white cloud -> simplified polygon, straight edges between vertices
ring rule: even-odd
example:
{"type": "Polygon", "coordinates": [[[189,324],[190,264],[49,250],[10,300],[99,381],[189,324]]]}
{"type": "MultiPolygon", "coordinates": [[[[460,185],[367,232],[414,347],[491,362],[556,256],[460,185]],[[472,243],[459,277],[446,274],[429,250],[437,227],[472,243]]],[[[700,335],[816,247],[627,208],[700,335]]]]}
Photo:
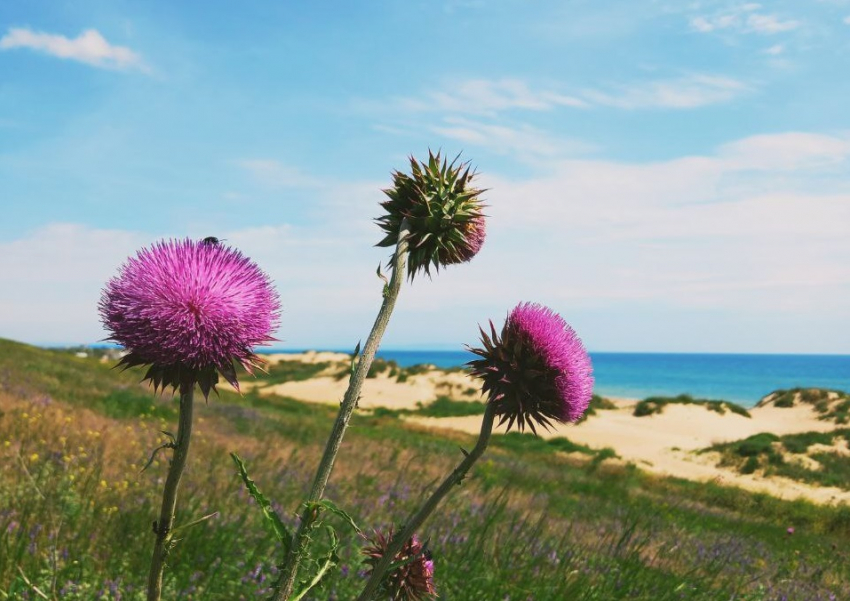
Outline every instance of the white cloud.
{"type": "Polygon", "coordinates": [[[583,154],[594,151],[596,147],[582,142],[553,137],[546,132],[528,125],[508,126],[495,123],[488,123],[459,118],[447,118],[443,125],[431,127],[431,131],[448,138],[472,145],[483,147],[499,154],[510,154],[522,159],[533,161],[539,158],[563,157],[568,155],[583,154]]]}
{"type": "Polygon", "coordinates": [[[426,94],[424,98],[405,98],[401,100],[402,108],[415,111],[439,111],[443,112],[492,115],[498,112],[513,109],[540,111],[550,110],[560,106],[579,108],[586,106],[584,101],[575,97],[548,90],[531,90],[528,84],[520,80],[507,78],[493,81],[481,79],[474,79],[454,84],[447,89],[426,94]]]}
{"type": "Polygon", "coordinates": [[[77,224],[56,223],[47,225],[16,240],[0,243],[0,270],[4,275],[4,287],[0,303],[0,331],[5,337],[49,343],[72,341],[94,341],[102,338],[97,315],[97,305],[102,285],[116,272],[119,264],[146,240],[137,232],[97,229],[77,224]]]}
{"type": "Polygon", "coordinates": [[[798,21],[794,20],[780,20],[776,15],[770,15],[752,14],[747,18],[745,31],[750,31],[763,34],[773,34],[796,29],[802,24],[798,21]]]}
{"type": "MultiPolygon", "coordinates": [[[[420,278],[403,290],[385,345],[475,342],[475,324],[502,317],[519,300],[541,301],[564,313],[593,349],[837,352],[850,352],[842,324],[850,325],[846,299],[850,297],[850,136],[789,132],[734,140],[707,154],[648,163],[589,160],[548,161],[545,175],[508,180],[485,169],[480,182],[488,205],[488,239],[480,255],[469,264],[448,269],[432,279],[420,278]]],[[[275,223],[219,233],[271,273],[283,300],[283,325],[278,335],[288,347],[352,345],[366,334],[380,300],[381,283],[373,273],[390,251],[372,247],[381,235],[372,221],[381,197],[379,182],[331,183],[325,188],[304,190],[304,203],[314,203],[325,218],[301,225],[275,223]]],[[[103,337],[95,311],[100,288],[129,253],[152,240],[137,232],[103,230],[57,223],[0,245],[0,270],[5,276],[0,302],[0,331],[4,336],[41,342],[90,341],[103,337]]]]}
{"type": "MultiPolygon", "coordinates": [[[[750,138],[727,144],[712,154],[646,164],[599,161],[562,161],[548,176],[520,181],[486,178],[492,222],[501,224],[500,238],[514,242],[497,249],[489,260],[503,264],[504,272],[522,271],[505,284],[556,299],[576,309],[615,305],[630,313],[629,302],[649,302],[676,308],[771,315],[778,328],[785,320],[806,319],[820,311],[846,321],[849,313],[839,300],[850,294],[850,241],[846,234],[850,210],[850,138],[790,133],[750,138]],[[550,258],[539,271],[528,263],[533,254],[550,258]]],[[[835,349],[842,348],[839,339],[828,332],[811,333],[831,339],[835,349]]]]}
{"type": "Polygon", "coordinates": [[[45,53],[60,58],[74,60],[98,67],[123,70],[133,68],[147,70],[139,55],[127,47],[112,45],[95,29],[86,30],[77,37],[72,39],[61,35],[37,32],[27,28],[10,28],[4,37],[0,39],[0,49],[6,50],[20,48],[27,48],[45,53]]]}
{"type": "Polygon", "coordinates": [[[844,23],[850,25],[850,14],[843,19],[843,21],[844,23]]]}
{"type": "Polygon", "coordinates": [[[761,5],[753,3],[747,3],[729,10],[711,15],[702,15],[691,18],[690,25],[693,30],[702,33],[708,33],[726,30],[744,33],[754,33],[770,35],[793,30],[801,26],[801,21],[789,19],[784,20],[774,14],[766,14],[755,12],[760,9],[761,5]]]}
{"type": "Polygon", "coordinates": [[[810,170],[843,165],[850,155],[850,137],[841,137],[795,132],[791,133],[753,136],[721,146],[718,152],[718,158],[724,161],[727,167],[737,170],[751,169],[793,172],[808,169],[810,170]]]}
{"type": "Polygon", "coordinates": [[[687,109],[727,102],[749,91],[749,86],[738,80],[728,77],[706,74],[693,74],[675,79],[651,81],[613,87],[613,91],[587,90],[581,95],[592,103],[626,109],[661,108],[687,109]]]}
{"type": "MultiPolygon", "coordinates": [[[[507,142],[511,145],[525,145],[524,140],[541,141],[542,154],[552,154],[553,141],[547,134],[525,126],[508,127],[502,123],[486,126],[466,127],[468,121],[459,115],[475,115],[480,117],[497,118],[511,111],[548,111],[557,107],[588,108],[603,106],[625,109],[663,108],[686,109],[727,102],[750,91],[751,87],[738,79],[707,73],[691,73],[679,77],[588,88],[571,95],[557,94],[553,92],[532,92],[527,83],[514,79],[492,81],[477,79],[458,84],[454,88],[430,93],[425,100],[405,98],[396,106],[405,112],[438,111],[447,114],[446,120],[453,123],[438,128],[438,132],[463,141],[479,141],[485,138],[507,142]]],[[[410,133],[406,130],[384,125],[379,127],[384,131],[410,133]]]]}
{"type": "Polygon", "coordinates": [[[784,45],[780,44],[776,44],[765,49],[764,53],[774,56],[778,56],[784,52],[784,45]]]}

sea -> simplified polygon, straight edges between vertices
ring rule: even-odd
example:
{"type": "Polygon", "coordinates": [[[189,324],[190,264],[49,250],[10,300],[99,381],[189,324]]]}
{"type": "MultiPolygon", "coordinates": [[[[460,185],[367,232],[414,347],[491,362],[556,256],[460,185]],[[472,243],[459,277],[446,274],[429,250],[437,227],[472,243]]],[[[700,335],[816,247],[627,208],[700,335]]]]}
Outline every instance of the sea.
{"type": "MultiPolygon", "coordinates": [[[[599,395],[618,398],[641,399],[651,396],[674,396],[685,393],[696,398],[726,400],[751,408],[762,398],[774,390],[798,387],[814,387],[850,391],[850,355],[725,354],[621,353],[600,352],[591,354],[595,381],[594,392],[599,395]]],[[[476,356],[466,351],[380,350],[377,355],[386,360],[393,360],[403,367],[419,364],[431,364],[443,368],[459,367],[476,356]]],[[[304,352],[272,349],[264,352],[304,352]]]]}

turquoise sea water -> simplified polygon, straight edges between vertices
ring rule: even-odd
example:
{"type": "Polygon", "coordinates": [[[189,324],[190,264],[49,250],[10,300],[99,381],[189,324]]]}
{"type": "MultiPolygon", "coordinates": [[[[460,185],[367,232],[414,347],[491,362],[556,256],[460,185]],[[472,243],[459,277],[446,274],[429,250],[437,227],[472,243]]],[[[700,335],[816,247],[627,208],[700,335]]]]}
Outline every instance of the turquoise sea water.
{"type": "MultiPolygon", "coordinates": [[[[775,389],[799,387],[820,387],[850,391],[850,355],[766,355],[744,354],[674,354],[652,353],[591,353],[594,369],[596,393],[605,396],[629,398],[642,398],[655,395],[671,396],[687,392],[695,397],[727,400],[750,406],[775,389]]],[[[404,351],[382,350],[377,355],[405,366],[421,363],[429,363],[441,367],[454,367],[462,365],[475,356],[465,351],[404,351]]]]}

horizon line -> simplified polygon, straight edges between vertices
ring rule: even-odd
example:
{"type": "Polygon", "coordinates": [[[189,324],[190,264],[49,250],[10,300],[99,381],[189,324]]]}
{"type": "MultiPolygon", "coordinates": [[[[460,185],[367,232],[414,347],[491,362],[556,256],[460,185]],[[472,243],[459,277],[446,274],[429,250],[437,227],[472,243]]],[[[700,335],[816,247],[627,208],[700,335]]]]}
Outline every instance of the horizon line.
{"type": "MultiPolygon", "coordinates": [[[[798,352],[765,352],[743,351],[670,351],[606,350],[587,350],[591,354],[620,354],[643,355],[690,355],[763,356],[806,356],[829,357],[850,357],[850,353],[798,352]]],[[[331,352],[352,355],[351,351],[343,348],[321,347],[284,348],[269,346],[263,346],[253,349],[259,354],[269,354],[278,353],[295,354],[309,352],[331,352]]],[[[459,353],[470,353],[464,348],[446,348],[441,345],[433,347],[379,347],[378,353],[383,352],[459,353]]],[[[79,343],[75,344],[61,343],[54,344],[42,343],[32,344],[32,346],[49,349],[94,348],[120,348],[120,345],[103,342],[95,343],[79,343]]]]}

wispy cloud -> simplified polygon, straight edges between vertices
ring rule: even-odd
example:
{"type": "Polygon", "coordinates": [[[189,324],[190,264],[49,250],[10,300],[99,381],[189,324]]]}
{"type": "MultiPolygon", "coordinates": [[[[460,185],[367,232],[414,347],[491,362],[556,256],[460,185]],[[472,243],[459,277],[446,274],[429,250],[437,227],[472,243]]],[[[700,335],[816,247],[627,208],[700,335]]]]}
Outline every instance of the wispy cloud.
{"type": "Polygon", "coordinates": [[[850,25],[850,14],[843,19],[843,21],[844,23],[850,25]]]}
{"type": "Polygon", "coordinates": [[[560,106],[579,108],[586,106],[586,102],[578,98],[549,90],[532,90],[525,81],[514,79],[487,80],[482,79],[472,79],[452,85],[448,89],[430,93],[421,98],[404,98],[401,102],[403,108],[415,111],[434,111],[473,114],[494,114],[498,112],[513,109],[540,111],[550,110],[560,106]]]}
{"type": "Polygon", "coordinates": [[[582,93],[583,97],[593,104],[616,107],[625,109],[660,108],[687,109],[727,102],[749,91],[750,87],[741,81],[728,77],[705,74],[693,74],[675,79],[649,81],[626,85],[614,86],[610,91],[588,90],[582,93]]]}
{"type": "Polygon", "coordinates": [[[775,15],[752,14],[748,16],[746,24],[746,31],[750,31],[765,34],[774,34],[797,29],[802,23],[796,20],[782,20],[775,15]]]}
{"type": "Polygon", "coordinates": [[[783,19],[776,15],[758,12],[762,5],[755,3],[746,3],[732,9],[710,15],[702,15],[694,17],[689,21],[691,26],[695,31],[706,33],[726,30],[744,33],[754,33],[768,35],[794,30],[801,26],[801,21],[790,19],[783,19]]]}
{"type": "Polygon", "coordinates": [[[797,132],[789,132],[782,134],[760,135],[753,136],[721,146],[718,151],[718,159],[723,161],[726,167],[738,171],[754,169],[764,171],[781,171],[787,174],[800,171],[827,168],[831,166],[846,165],[850,160],[850,137],[843,137],[797,132]]]}
{"type": "Polygon", "coordinates": [[[764,52],[767,54],[774,56],[778,56],[784,52],[784,45],[780,44],[776,44],[765,49],[764,52]]]}
{"type": "Polygon", "coordinates": [[[562,107],[585,109],[602,106],[626,109],[656,108],[688,109],[729,101],[749,91],[750,86],[734,78],[706,73],[691,73],[679,77],[592,87],[570,94],[558,93],[551,91],[534,91],[526,82],[516,79],[491,80],[476,79],[456,84],[450,89],[430,93],[424,98],[403,98],[398,106],[404,113],[435,111],[453,116],[470,115],[496,117],[512,111],[547,111],[562,107]]]}
{"type": "Polygon", "coordinates": [[[133,69],[147,70],[140,56],[129,48],[110,44],[96,29],[88,29],[75,38],[69,38],[62,35],[39,32],[26,28],[11,28],[0,40],[0,49],[5,50],[27,48],[48,54],[59,58],[73,60],[97,67],[122,70],[133,69]]]}
{"type": "Polygon", "coordinates": [[[509,126],[498,123],[490,123],[461,118],[447,118],[443,125],[434,126],[430,129],[435,133],[467,144],[484,147],[499,154],[510,154],[526,160],[535,160],[539,158],[562,158],[566,156],[591,152],[596,149],[593,145],[578,141],[553,137],[545,131],[524,124],[509,126]]]}

